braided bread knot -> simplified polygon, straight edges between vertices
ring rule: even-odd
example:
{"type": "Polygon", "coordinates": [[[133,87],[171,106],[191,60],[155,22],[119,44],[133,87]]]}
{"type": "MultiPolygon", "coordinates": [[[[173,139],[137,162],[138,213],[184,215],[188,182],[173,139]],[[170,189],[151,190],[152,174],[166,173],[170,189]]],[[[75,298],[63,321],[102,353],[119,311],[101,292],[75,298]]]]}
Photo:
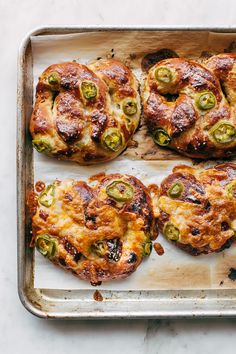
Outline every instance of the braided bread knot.
{"type": "Polygon", "coordinates": [[[125,149],[129,140],[135,131],[139,123],[140,113],[140,103],[137,80],[130,69],[117,60],[100,60],[88,66],[73,62],[52,65],[46,69],[40,77],[36,91],[36,100],[30,123],[30,131],[33,138],[33,145],[39,151],[59,158],[72,160],[84,164],[92,164],[113,159],[125,149]]]}
{"type": "Polygon", "coordinates": [[[235,55],[230,55],[226,54],[212,57],[208,61],[204,66],[192,60],[181,58],[173,58],[160,61],[149,70],[145,83],[143,93],[144,113],[148,128],[156,144],[172,148],[189,157],[202,158],[230,156],[236,152],[236,116],[235,112],[236,90],[235,55]]]}

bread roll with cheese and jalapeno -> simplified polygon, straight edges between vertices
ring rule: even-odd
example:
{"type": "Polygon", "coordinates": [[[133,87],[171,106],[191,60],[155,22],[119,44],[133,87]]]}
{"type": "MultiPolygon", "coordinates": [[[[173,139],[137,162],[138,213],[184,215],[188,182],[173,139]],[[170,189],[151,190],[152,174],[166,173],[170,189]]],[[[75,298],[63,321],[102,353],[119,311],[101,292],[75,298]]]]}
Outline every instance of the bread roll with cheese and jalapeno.
{"type": "Polygon", "coordinates": [[[138,82],[130,69],[118,60],[100,60],[88,66],[73,62],[68,62],[52,65],[45,70],[40,77],[36,90],[36,100],[30,122],[30,128],[33,146],[40,152],[62,159],[75,161],[81,164],[94,164],[113,159],[123,151],[138,126],[140,117],[140,100],[138,90],[138,82]]]}
{"type": "Polygon", "coordinates": [[[156,225],[151,198],[148,190],[137,178],[128,175],[113,174],[100,176],[94,186],[81,181],[72,180],[56,181],[46,187],[40,183],[40,192],[37,192],[37,187],[29,199],[29,204],[32,217],[33,237],[32,243],[40,253],[57,265],[62,267],[82,279],[87,280],[94,285],[107,280],[124,278],[134,272],[145,256],[150,255],[152,248],[152,241],[157,235],[156,225]]]}
{"type": "Polygon", "coordinates": [[[172,173],[161,183],[158,202],[159,214],[158,222],[159,228],[166,238],[180,248],[193,255],[205,254],[222,251],[224,249],[229,247],[235,239],[236,231],[236,164],[228,163],[219,165],[212,168],[204,169],[181,165],[174,168],[172,173]]]}
{"type": "Polygon", "coordinates": [[[163,147],[169,147],[188,157],[205,159],[210,158],[229,157],[236,154],[236,114],[235,110],[236,96],[235,55],[230,56],[224,55],[232,63],[225,70],[223,75],[218,63],[222,56],[210,58],[208,62],[204,66],[192,60],[181,58],[174,58],[163,60],[154,65],[149,71],[145,83],[143,93],[144,114],[148,128],[156,144],[163,147]],[[223,93],[219,79],[225,88],[223,93]]]}

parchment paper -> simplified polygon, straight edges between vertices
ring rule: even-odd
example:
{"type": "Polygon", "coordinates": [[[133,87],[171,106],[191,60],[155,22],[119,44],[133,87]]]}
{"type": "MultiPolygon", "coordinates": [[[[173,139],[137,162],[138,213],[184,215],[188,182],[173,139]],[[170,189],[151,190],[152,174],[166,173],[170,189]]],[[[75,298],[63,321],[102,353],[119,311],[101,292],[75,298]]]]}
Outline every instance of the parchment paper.
{"type": "MultiPolygon", "coordinates": [[[[41,73],[51,64],[75,60],[85,64],[99,57],[111,57],[113,53],[116,58],[120,59],[130,66],[138,78],[142,80],[142,73],[140,67],[141,60],[144,55],[162,48],[168,48],[174,50],[181,56],[198,59],[203,51],[214,53],[224,52],[224,48],[234,49],[236,38],[234,34],[224,34],[205,32],[157,32],[133,31],[131,32],[104,32],[63,35],[31,37],[33,57],[34,90],[41,73]]],[[[228,278],[229,268],[236,267],[236,246],[218,254],[195,257],[189,255],[170,244],[160,235],[157,241],[161,243],[165,250],[164,256],[158,256],[155,251],[139,266],[136,272],[126,279],[121,281],[113,281],[102,284],[98,289],[124,290],[177,289],[234,288],[236,284],[228,278]]],[[[139,146],[129,148],[117,159],[111,162],[94,166],[84,167],[74,163],[58,161],[34,152],[34,175],[35,181],[42,180],[48,183],[56,178],[63,179],[67,178],[86,179],[90,176],[103,171],[110,173],[118,171],[136,176],[146,184],[155,183],[159,184],[163,178],[169,174],[174,166],[180,163],[192,164],[191,160],[165,149],[158,148],[147,134],[145,127],[142,123],[140,128],[133,138],[139,146]]],[[[35,273],[34,284],[35,288],[60,289],[95,289],[87,283],[56,267],[36,252],[35,257],[35,273]]]]}

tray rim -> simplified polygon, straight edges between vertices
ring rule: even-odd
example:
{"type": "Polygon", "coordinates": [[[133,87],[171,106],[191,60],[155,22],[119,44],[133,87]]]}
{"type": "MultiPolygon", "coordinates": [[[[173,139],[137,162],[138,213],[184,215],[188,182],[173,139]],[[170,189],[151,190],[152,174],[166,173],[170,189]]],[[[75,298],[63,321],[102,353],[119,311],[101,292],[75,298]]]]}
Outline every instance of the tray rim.
{"type": "MultiPolygon", "coordinates": [[[[108,311],[104,310],[105,300],[102,305],[95,302],[97,309],[94,311],[76,311],[72,313],[65,312],[47,311],[43,310],[41,305],[36,301],[40,299],[41,294],[39,289],[26,289],[25,284],[25,247],[24,218],[20,217],[25,209],[25,194],[24,196],[25,188],[22,178],[25,166],[22,163],[24,152],[24,136],[22,136],[23,120],[24,94],[24,83],[25,57],[31,36],[91,32],[116,31],[208,31],[224,33],[236,33],[236,26],[202,27],[201,25],[192,27],[190,26],[126,26],[81,26],[69,25],[47,26],[37,27],[28,32],[21,42],[18,53],[17,74],[17,150],[16,154],[17,162],[17,256],[17,268],[18,294],[21,302],[26,309],[34,315],[41,318],[72,319],[114,319],[127,318],[131,319],[138,318],[174,318],[199,317],[236,317],[236,291],[227,290],[234,293],[234,298],[231,299],[225,298],[226,302],[232,301],[231,308],[224,308],[224,299],[222,304],[217,305],[212,309],[207,309],[206,306],[211,298],[206,299],[204,290],[199,292],[204,294],[198,298],[201,304],[194,309],[176,310],[170,308],[164,309],[155,309],[151,311],[148,309],[127,311],[108,311]]],[[[184,297],[179,298],[177,293],[178,306],[184,303],[184,297]]],[[[212,300],[218,302],[223,300],[216,297],[212,300]]],[[[146,293],[152,293],[152,291],[146,291],[146,293]]],[[[162,289],[157,291],[161,293],[162,289]]],[[[60,291],[66,293],[69,291],[60,291]]]]}

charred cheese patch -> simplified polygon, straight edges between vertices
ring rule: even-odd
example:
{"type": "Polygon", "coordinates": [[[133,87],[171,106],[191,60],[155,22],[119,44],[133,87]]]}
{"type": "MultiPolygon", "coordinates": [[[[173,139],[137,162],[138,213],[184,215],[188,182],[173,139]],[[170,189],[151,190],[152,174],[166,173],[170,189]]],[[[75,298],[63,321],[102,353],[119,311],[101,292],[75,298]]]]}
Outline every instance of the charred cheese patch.
{"type": "Polygon", "coordinates": [[[128,175],[113,174],[100,177],[96,184],[91,186],[82,181],[66,180],[61,182],[55,181],[40,192],[35,191],[35,197],[33,198],[34,210],[32,218],[33,232],[33,243],[38,250],[55,264],[63,267],[81,278],[89,281],[93,284],[99,284],[99,282],[114,279],[123,278],[134,272],[145,256],[151,253],[151,240],[156,237],[156,221],[154,217],[152,202],[147,188],[136,178],[128,175]]]}
{"type": "Polygon", "coordinates": [[[160,229],[168,239],[175,243],[179,247],[194,255],[202,253],[208,253],[220,251],[225,248],[229,247],[235,238],[236,226],[236,164],[225,164],[216,166],[215,168],[203,169],[184,166],[178,166],[174,168],[173,174],[168,176],[161,184],[160,195],[158,202],[159,212],[159,219],[158,221],[160,229]]]}

